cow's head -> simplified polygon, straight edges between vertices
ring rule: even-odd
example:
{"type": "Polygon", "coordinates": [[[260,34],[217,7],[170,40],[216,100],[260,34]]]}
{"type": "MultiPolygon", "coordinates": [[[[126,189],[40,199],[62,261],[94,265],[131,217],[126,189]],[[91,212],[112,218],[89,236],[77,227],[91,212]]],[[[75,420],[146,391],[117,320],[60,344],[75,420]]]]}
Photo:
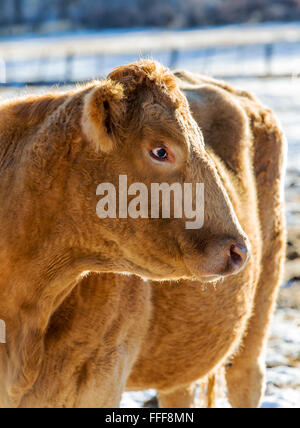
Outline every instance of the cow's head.
{"type": "MultiPolygon", "coordinates": [[[[212,160],[207,153],[201,132],[190,112],[187,100],[178,88],[176,79],[170,71],[157,63],[148,60],[115,69],[107,79],[90,87],[85,96],[81,122],[84,139],[88,140],[89,158],[93,168],[89,173],[93,178],[93,185],[81,191],[82,198],[87,197],[90,202],[89,213],[83,213],[82,221],[89,222],[84,227],[90,230],[91,238],[90,249],[105,259],[112,271],[125,271],[156,279],[169,279],[192,276],[204,280],[211,280],[241,271],[248,258],[249,243],[238,221],[228,196],[222,184],[212,160]],[[182,206],[183,218],[145,218],[158,216],[153,211],[155,183],[180,184],[183,190],[186,183],[194,183],[193,195],[183,191],[182,205],[193,200],[193,209],[198,208],[196,198],[196,183],[203,183],[205,205],[203,222],[198,218],[193,222],[186,216],[187,206],[182,206]],[[126,218],[120,218],[120,206],[125,203],[126,197],[123,186],[120,200],[120,177],[131,188],[128,203],[132,203],[126,218]],[[95,213],[97,200],[103,209],[106,201],[108,216],[117,218],[99,219],[95,213]],[[98,199],[95,184],[111,183],[117,191],[110,193],[109,187],[98,187],[98,199]],[[142,202],[138,203],[137,196],[147,197],[148,212],[142,202]],[[116,197],[116,206],[109,206],[108,197],[116,197]],[[136,182],[146,185],[148,192],[146,196],[136,182]],[[103,240],[107,243],[103,249],[103,240]]],[[[162,203],[159,217],[164,216],[162,203]]],[[[175,207],[171,205],[171,214],[175,207]]]]}

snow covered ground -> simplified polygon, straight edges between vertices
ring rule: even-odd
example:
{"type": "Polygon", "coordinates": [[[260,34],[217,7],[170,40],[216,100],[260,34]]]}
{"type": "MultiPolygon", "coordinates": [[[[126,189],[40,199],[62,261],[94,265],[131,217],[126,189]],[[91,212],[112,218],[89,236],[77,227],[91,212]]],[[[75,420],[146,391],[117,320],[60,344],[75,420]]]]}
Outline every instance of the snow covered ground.
{"type": "Polygon", "coordinates": [[[273,322],[272,335],[269,345],[267,358],[268,372],[268,381],[267,394],[264,401],[263,407],[268,408],[300,408],[300,311],[295,309],[282,308],[277,311],[276,317],[273,322]]]}

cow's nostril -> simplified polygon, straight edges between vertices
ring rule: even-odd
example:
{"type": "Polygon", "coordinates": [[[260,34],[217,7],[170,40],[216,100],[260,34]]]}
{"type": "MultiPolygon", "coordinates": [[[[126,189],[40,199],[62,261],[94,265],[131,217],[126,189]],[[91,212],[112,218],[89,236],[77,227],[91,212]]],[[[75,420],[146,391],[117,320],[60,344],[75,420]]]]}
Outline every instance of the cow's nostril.
{"type": "Polygon", "coordinates": [[[202,280],[214,280],[218,278],[224,278],[233,274],[237,274],[246,266],[251,254],[251,247],[250,242],[242,237],[240,239],[228,238],[224,238],[213,240],[206,244],[204,251],[200,250],[189,257],[184,258],[188,267],[193,275],[202,280]]]}
{"type": "Polygon", "coordinates": [[[231,265],[232,265],[233,271],[239,271],[246,263],[248,259],[248,251],[244,246],[238,245],[232,245],[230,249],[231,265]]]}

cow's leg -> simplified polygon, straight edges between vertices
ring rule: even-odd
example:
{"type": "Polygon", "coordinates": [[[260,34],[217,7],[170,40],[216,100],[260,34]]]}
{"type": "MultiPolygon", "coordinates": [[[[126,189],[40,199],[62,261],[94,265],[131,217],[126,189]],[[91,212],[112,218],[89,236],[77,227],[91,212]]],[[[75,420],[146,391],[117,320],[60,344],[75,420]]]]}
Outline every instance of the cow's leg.
{"type": "Polygon", "coordinates": [[[175,390],[168,392],[159,392],[158,396],[159,404],[161,408],[195,408],[195,383],[182,387],[175,390]]]}
{"type": "Polygon", "coordinates": [[[265,386],[265,356],[271,319],[275,309],[278,291],[282,276],[285,254],[286,236],[283,203],[283,163],[285,155],[285,140],[271,111],[263,109],[259,112],[255,111],[249,112],[255,145],[255,154],[254,161],[262,236],[261,273],[256,292],[252,318],[250,320],[240,351],[232,361],[232,366],[228,369],[226,374],[230,401],[233,407],[240,408],[255,408],[260,405],[265,386]]]}
{"type": "Polygon", "coordinates": [[[278,287],[280,283],[281,274],[280,274],[283,258],[278,255],[272,261],[268,260],[269,266],[266,265],[267,272],[263,274],[256,297],[254,313],[248,326],[247,335],[244,340],[240,353],[236,355],[226,373],[227,384],[230,404],[235,408],[256,408],[260,406],[265,390],[265,356],[269,332],[270,323],[275,307],[278,287]]]}

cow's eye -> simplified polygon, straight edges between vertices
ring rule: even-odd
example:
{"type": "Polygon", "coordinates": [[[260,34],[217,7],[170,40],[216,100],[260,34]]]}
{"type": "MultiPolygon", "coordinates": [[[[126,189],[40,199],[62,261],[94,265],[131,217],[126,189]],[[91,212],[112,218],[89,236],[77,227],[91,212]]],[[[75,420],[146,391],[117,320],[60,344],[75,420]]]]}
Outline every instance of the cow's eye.
{"type": "Polygon", "coordinates": [[[153,149],[150,154],[155,159],[159,161],[168,161],[169,157],[168,151],[164,148],[155,148],[157,149],[153,149]]]}

